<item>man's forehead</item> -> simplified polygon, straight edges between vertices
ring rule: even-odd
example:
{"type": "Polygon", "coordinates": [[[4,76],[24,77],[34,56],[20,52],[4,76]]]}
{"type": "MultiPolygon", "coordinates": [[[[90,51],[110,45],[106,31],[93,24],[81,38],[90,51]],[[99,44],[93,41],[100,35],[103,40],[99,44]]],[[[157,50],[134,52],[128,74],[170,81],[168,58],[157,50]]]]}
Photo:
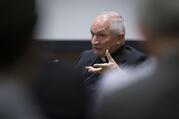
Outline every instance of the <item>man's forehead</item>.
{"type": "Polygon", "coordinates": [[[110,24],[109,20],[101,19],[97,19],[95,20],[94,20],[91,26],[91,31],[96,32],[105,32],[109,29],[110,25],[110,24]]]}
{"type": "Polygon", "coordinates": [[[108,33],[109,32],[108,29],[101,29],[95,30],[91,28],[90,32],[91,30],[91,33],[99,34],[102,33],[108,33]]]}

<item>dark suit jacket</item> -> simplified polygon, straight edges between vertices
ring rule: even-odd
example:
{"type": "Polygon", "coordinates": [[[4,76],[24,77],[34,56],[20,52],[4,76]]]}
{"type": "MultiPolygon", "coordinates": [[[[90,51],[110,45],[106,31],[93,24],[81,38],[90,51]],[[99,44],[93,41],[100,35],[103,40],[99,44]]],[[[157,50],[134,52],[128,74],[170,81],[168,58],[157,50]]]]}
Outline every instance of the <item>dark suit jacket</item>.
{"type": "Polygon", "coordinates": [[[179,76],[179,55],[177,56],[172,56],[165,59],[161,61],[160,62],[157,68],[151,73],[144,77],[142,77],[136,82],[122,89],[117,89],[106,96],[102,101],[97,112],[97,114],[96,119],[179,119],[179,103],[178,105],[179,97],[179,92],[178,94],[179,88],[178,84],[179,76]]]}
{"type": "MultiPolygon", "coordinates": [[[[111,55],[119,66],[122,68],[129,66],[134,66],[139,64],[140,63],[144,62],[147,58],[143,53],[129,46],[124,46],[120,48],[112,54],[111,55]]],[[[86,50],[88,51],[84,51],[81,55],[78,62],[78,66],[84,69],[82,75],[83,79],[86,82],[87,86],[94,84],[97,80],[99,76],[98,74],[93,75],[92,73],[88,73],[84,68],[87,66],[91,66],[96,63],[104,63],[101,59],[96,56],[92,50],[86,50]]]]}
{"type": "MultiPolygon", "coordinates": [[[[92,50],[86,50],[88,51],[84,51],[81,55],[78,62],[78,66],[82,68],[83,70],[82,74],[82,78],[85,82],[85,84],[87,88],[88,104],[87,102],[86,107],[88,107],[89,112],[88,112],[89,114],[88,118],[91,114],[90,113],[93,108],[94,100],[93,102],[96,93],[96,89],[97,89],[96,85],[100,78],[99,79],[100,75],[98,74],[93,74],[86,71],[85,72],[85,67],[87,66],[91,66],[96,63],[104,63],[101,59],[96,56],[92,50]]],[[[147,58],[143,53],[131,47],[127,46],[123,46],[113,53],[111,55],[116,62],[118,65],[119,63],[120,68],[123,68],[129,66],[134,66],[145,61],[147,58]]]]}

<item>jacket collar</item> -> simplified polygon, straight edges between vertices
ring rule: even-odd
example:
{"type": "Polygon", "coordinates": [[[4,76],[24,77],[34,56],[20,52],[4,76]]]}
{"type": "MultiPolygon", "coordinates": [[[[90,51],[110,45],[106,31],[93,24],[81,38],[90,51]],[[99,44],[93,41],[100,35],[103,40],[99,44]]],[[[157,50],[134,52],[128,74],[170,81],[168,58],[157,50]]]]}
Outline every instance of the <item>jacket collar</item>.
{"type": "MultiPolygon", "coordinates": [[[[116,50],[116,51],[111,54],[112,58],[119,64],[120,63],[125,63],[123,62],[127,61],[127,56],[125,52],[125,45],[122,46],[116,50]]],[[[107,59],[106,56],[105,58],[107,59]]]]}
{"type": "MultiPolygon", "coordinates": [[[[112,58],[116,61],[117,64],[123,63],[127,61],[127,55],[125,51],[125,45],[122,46],[116,50],[116,51],[111,54],[112,58]]],[[[95,63],[103,63],[105,62],[100,59],[102,58],[100,58],[95,55],[95,57],[93,61],[92,60],[91,65],[95,63]]],[[[107,62],[107,57],[105,57],[105,58],[107,62]]]]}

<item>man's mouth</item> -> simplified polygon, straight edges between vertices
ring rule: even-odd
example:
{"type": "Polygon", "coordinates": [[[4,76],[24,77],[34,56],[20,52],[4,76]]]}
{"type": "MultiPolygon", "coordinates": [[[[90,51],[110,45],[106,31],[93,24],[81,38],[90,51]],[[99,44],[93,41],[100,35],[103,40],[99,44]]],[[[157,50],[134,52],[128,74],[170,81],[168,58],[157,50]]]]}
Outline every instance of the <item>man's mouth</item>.
{"type": "Polygon", "coordinates": [[[93,49],[99,50],[103,48],[100,47],[93,47],[93,49]]]}
{"type": "Polygon", "coordinates": [[[103,49],[101,48],[93,48],[96,49],[103,49]]]}

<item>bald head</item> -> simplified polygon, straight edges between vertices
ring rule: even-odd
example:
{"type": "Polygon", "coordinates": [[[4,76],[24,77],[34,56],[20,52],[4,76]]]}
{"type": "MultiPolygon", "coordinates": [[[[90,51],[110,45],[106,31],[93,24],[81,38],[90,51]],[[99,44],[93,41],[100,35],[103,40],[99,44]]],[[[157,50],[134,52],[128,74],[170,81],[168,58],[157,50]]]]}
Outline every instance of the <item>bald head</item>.
{"type": "Polygon", "coordinates": [[[96,16],[97,17],[93,20],[93,24],[95,21],[102,25],[107,26],[104,28],[108,29],[109,27],[110,32],[114,35],[118,35],[120,33],[124,33],[125,35],[125,29],[123,17],[118,13],[113,11],[106,11],[102,12],[96,16]]]}

